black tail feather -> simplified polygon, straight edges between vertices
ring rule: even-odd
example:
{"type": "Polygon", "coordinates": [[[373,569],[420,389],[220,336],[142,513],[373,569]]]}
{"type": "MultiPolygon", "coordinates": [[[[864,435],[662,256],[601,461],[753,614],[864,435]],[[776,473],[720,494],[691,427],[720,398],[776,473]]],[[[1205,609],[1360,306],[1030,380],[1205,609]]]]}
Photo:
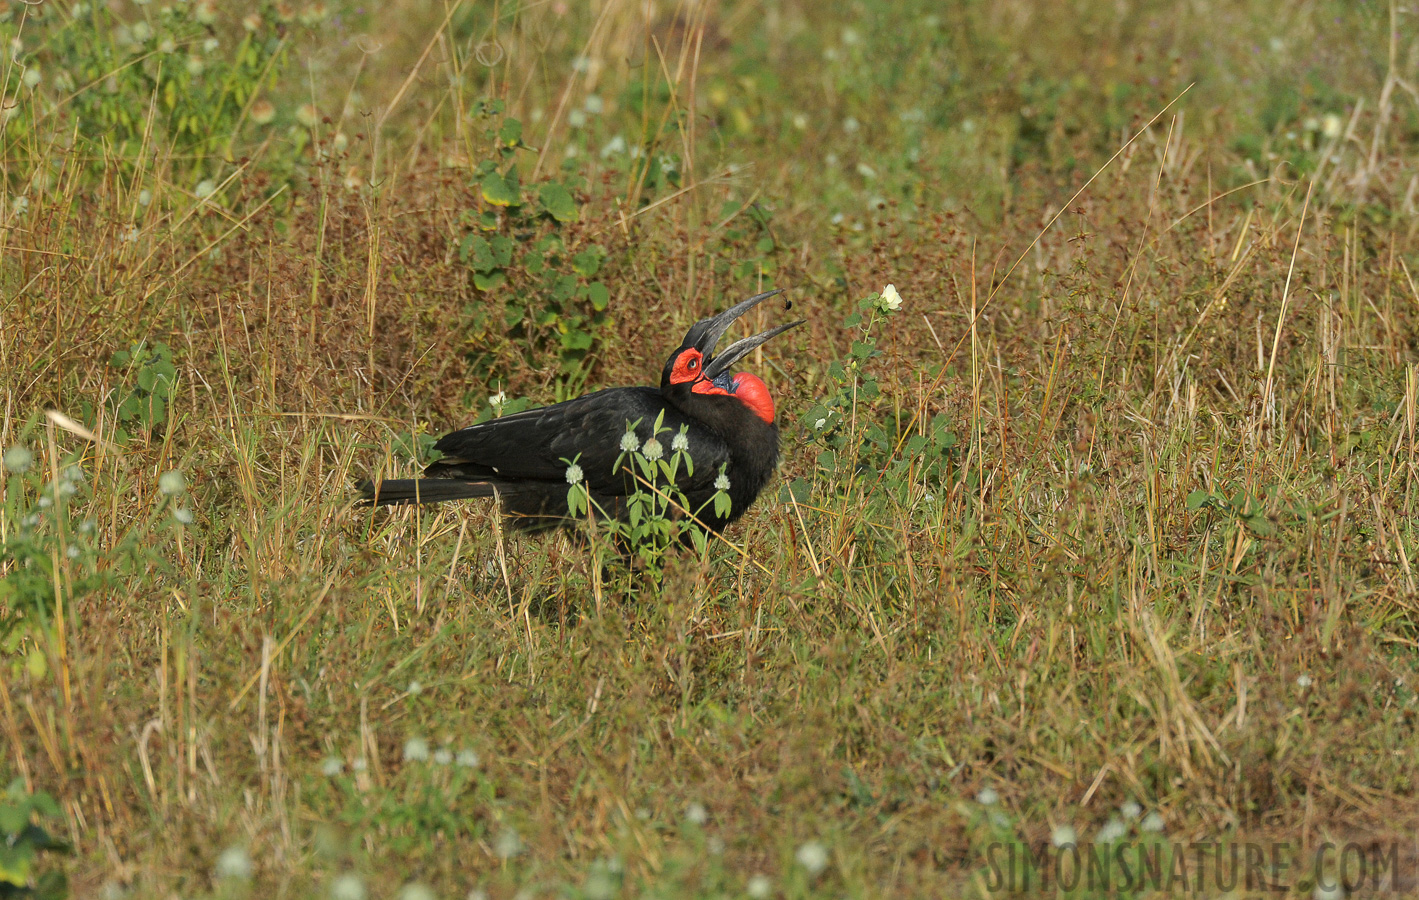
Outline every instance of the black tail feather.
{"type": "Polygon", "coordinates": [[[377,483],[369,481],[362,482],[358,487],[363,496],[364,503],[379,506],[432,503],[471,498],[482,498],[495,496],[494,485],[484,482],[473,482],[443,479],[420,478],[416,479],[387,479],[377,483]]]}

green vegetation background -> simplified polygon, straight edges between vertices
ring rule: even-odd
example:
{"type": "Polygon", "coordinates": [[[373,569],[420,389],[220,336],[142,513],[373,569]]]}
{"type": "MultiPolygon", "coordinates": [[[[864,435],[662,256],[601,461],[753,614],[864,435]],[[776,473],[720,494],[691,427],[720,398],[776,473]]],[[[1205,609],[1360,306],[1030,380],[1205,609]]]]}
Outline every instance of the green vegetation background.
{"type": "MultiPolygon", "coordinates": [[[[0,726],[5,743],[0,880],[58,896],[808,897],[959,896],[986,892],[987,849],[1063,841],[1284,841],[1300,860],[1328,841],[1397,849],[1379,887],[1416,890],[1416,495],[1419,47],[1411,9],[1374,0],[823,2],[44,2],[0,6],[0,491],[0,726]],[[779,483],[723,541],[670,558],[660,582],[603,563],[594,542],[506,534],[485,503],[390,515],[351,508],[353,482],[369,473],[407,473],[443,429],[607,385],[651,382],[689,323],[765,287],[785,287],[804,325],[745,362],[775,391],[786,456],[779,483]],[[873,298],[890,283],[901,309],[873,298]]],[[[1272,873],[1297,896],[1314,891],[1312,866],[1272,873]]],[[[759,331],[785,314],[775,306],[744,326],[759,331]]]]}

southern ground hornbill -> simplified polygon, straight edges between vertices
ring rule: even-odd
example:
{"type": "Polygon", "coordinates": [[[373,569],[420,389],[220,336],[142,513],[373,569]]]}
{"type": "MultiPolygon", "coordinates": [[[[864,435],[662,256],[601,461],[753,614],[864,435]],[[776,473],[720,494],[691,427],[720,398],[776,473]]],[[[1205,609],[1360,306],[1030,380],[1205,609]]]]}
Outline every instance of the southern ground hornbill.
{"type": "Polygon", "coordinates": [[[637,486],[627,471],[615,471],[629,425],[634,424],[638,442],[644,446],[659,419],[664,453],[684,427],[694,474],[681,470],[676,484],[701,522],[717,531],[745,513],[772,476],[778,460],[779,437],[774,405],[763,381],[751,374],[729,375],[730,367],[767,340],[803,322],[789,323],[732,343],[716,356],[715,345],[736,319],[780,290],[756,295],[713,317],[694,323],[664,366],[660,386],[607,389],[564,402],[495,419],[447,434],[433,446],[444,455],[416,479],[394,479],[360,485],[366,500],[380,506],[496,496],[516,524],[529,529],[567,522],[570,460],[576,460],[592,501],[607,515],[624,515],[624,500],[637,486]],[[718,517],[708,502],[723,485],[721,475],[728,479],[730,506],[727,516],[718,517]]]}

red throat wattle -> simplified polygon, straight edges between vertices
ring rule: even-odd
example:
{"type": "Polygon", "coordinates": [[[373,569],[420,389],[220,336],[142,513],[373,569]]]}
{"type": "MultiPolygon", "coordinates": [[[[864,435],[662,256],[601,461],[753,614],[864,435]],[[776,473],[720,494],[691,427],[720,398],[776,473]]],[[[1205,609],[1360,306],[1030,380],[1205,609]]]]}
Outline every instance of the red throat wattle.
{"type": "Polygon", "coordinates": [[[764,382],[753,374],[742,373],[734,376],[730,381],[731,389],[727,391],[710,380],[700,380],[691,387],[692,392],[699,394],[733,396],[745,405],[757,416],[768,424],[773,424],[775,415],[775,406],[764,382]]]}

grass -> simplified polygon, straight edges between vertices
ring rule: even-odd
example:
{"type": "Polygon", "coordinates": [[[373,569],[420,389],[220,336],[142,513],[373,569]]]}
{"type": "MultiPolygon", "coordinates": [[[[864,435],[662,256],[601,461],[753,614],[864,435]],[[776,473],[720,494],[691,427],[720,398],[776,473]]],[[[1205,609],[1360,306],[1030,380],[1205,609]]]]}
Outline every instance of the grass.
{"type": "Polygon", "coordinates": [[[139,4],[100,26],[64,4],[13,9],[4,23],[6,107],[0,217],[0,448],[20,448],[0,483],[3,780],[57,799],[62,816],[33,815],[74,852],[37,857],[33,872],[63,872],[74,896],[798,897],[957,896],[989,894],[992,847],[1044,847],[1053,839],[1284,844],[1293,867],[1266,876],[1309,897],[1325,842],[1380,849],[1393,863],[1369,889],[1415,892],[1419,605],[1414,574],[1419,402],[1414,43],[1401,7],[1305,0],[1281,18],[1262,2],[1053,6],[1007,1],[990,4],[734,4],[663,8],[649,21],[641,4],[253,6],[206,22],[139,4]],[[785,286],[803,325],[744,363],[775,391],[785,455],[779,480],[723,542],[672,558],[660,585],[612,572],[575,536],[529,538],[504,529],[485,502],[385,514],[352,507],[354,482],[371,472],[408,472],[431,437],[509,404],[544,403],[604,385],[650,383],[690,322],[767,286],[785,286]],[[905,301],[897,312],[858,306],[891,282],[905,301]],[[80,76],[78,58],[107,60],[103,78],[80,76]]]}

